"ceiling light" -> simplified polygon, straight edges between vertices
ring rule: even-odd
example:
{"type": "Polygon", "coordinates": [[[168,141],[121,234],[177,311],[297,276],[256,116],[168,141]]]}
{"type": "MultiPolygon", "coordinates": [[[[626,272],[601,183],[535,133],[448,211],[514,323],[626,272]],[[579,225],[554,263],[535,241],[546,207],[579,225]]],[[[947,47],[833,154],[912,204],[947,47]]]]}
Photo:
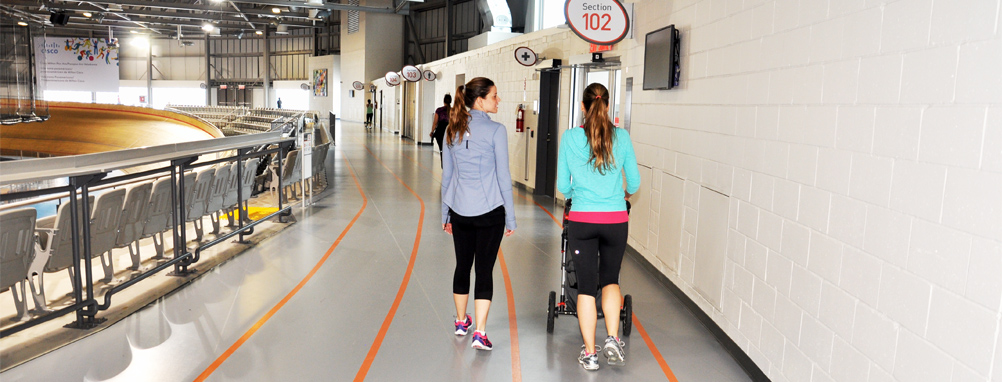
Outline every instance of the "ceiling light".
{"type": "Polygon", "coordinates": [[[277,7],[273,7],[272,9],[272,13],[276,14],[280,14],[282,12],[281,8],[277,7]]]}
{"type": "Polygon", "coordinates": [[[94,16],[94,20],[98,22],[99,23],[103,22],[104,17],[105,17],[104,13],[98,13],[94,16]]]}
{"type": "Polygon", "coordinates": [[[309,5],[324,5],[324,0],[308,0],[307,3],[309,5]]]}
{"type": "Polygon", "coordinates": [[[28,26],[28,23],[24,21],[19,21],[16,23],[20,26],[28,26]]]}
{"type": "Polygon", "coordinates": [[[88,18],[92,17],[94,15],[90,12],[86,12],[86,11],[82,13],[83,15],[84,16],[88,18]]]}
{"type": "Polygon", "coordinates": [[[131,40],[130,44],[135,47],[147,47],[149,44],[149,40],[144,36],[138,36],[136,37],[131,39],[131,40]]]}
{"type": "Polygon", "coordinates": [[[130,30],[130,33],[134,34],[138,34],[138,31],[136,30],[130,30]]]}
{"type": "Polygon", "coordinates": [[[202,30],[207,31],[211,31],[215,29],[215,26],[210,23],[206,23],[201,26],[201,28],[202,30]]]}
{"type": "Polygon", "coordinates": [[[254,34],[259,35],[263,35],[263,31],[259,30],[258,30],[254,32],[256,33],[254,34]]]}

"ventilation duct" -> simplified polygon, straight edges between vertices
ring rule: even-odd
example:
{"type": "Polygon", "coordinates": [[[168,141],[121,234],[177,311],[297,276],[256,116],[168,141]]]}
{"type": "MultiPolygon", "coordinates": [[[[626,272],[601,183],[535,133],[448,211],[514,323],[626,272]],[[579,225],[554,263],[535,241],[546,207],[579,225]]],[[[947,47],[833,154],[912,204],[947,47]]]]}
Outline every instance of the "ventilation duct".
{"type": "Polygon", "coordinates": [[[476,0],[477,7],[481,13],[485,29],[489,31],[500,32],[511,32],[512,24],[512,18],[510,8],[505,0],[476,0]]]}

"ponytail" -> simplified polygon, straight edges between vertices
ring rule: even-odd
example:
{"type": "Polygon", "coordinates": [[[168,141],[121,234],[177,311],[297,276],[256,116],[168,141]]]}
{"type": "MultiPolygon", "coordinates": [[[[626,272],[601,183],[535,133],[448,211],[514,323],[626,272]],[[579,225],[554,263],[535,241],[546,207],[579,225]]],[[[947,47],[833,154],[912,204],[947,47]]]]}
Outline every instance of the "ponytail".
{"type": "Polygon", "coordinates": [[[597,171],[604,175],[606,171],[611,170],[614,165],[615,160],[612,153],[614,130],[608,115],[609,111],[609,94],[605,86],[598,83],[593,83],[587,87],[583,96],[583,104],[587,111],[583,127],[590,146],[590,156],[589,160],[597,171]]]}
{"type": "Polygon", "coordinates": [[[454,144],[462,141],[462,137],[468,132],[468,126],[470,115],[466,108],[464,95],[465,89],[465,85],[460,85],[456,91],[453,104],[450,111],[449,119],[449,123],[446,129],[446,134],[447,142],[450,146],[454,144]]]}
{"type": "Polygon", "coordinates": [[[495,85],[493,81],[487,78],[481,77],[476,77],[470,81],[465,85],[461,85],[457,88],[453,105],[450,112],[449,124],[446,130],[446,134],[447,142],[450,146],[463,141],[463,137],[469,132],[469,121],[471,116],[466,106],[473,107],[477,99],[486,97],[487,95],[495,85]]]}

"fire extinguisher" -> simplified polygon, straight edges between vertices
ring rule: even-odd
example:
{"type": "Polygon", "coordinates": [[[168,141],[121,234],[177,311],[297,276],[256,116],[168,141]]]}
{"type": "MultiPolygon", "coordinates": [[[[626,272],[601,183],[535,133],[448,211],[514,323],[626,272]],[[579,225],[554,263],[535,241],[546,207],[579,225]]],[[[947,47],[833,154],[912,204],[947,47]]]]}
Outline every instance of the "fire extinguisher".
{"type": "Polygon", "coordinates": [[[524,130],[524,107],[523,105],[519,105],[517,109],[516,126],[516,132],[523,132],[524,130]]]}

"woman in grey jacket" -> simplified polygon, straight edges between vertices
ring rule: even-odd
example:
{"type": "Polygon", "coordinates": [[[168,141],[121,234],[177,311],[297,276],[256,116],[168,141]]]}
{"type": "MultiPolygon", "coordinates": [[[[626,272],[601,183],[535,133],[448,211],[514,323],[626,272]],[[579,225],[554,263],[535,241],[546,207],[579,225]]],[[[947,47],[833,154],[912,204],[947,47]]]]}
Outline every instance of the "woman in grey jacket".
{"type": "Polygon", "coordinates": [[[442,216],[443,230],[453,235],[457,263],[454,275],[453,290],[456,309],[455,335],[465,336],[473,322],[467,312],[471,268],[475,269],[476,276],[474,289],[476,325],[472,346],[479,350],[492,350],[492,345],[486,334],[486,323],[493,291],[492,274],[502,236],[511,236],[516,228],[511,179],[508,160],[507,133],[503,125],[490,119],[487,114],[496,113],[499,100],[497,89],[489,78],[477,77],[457,89],[447,129],[443,155],[442,202],[442,216]]]}

